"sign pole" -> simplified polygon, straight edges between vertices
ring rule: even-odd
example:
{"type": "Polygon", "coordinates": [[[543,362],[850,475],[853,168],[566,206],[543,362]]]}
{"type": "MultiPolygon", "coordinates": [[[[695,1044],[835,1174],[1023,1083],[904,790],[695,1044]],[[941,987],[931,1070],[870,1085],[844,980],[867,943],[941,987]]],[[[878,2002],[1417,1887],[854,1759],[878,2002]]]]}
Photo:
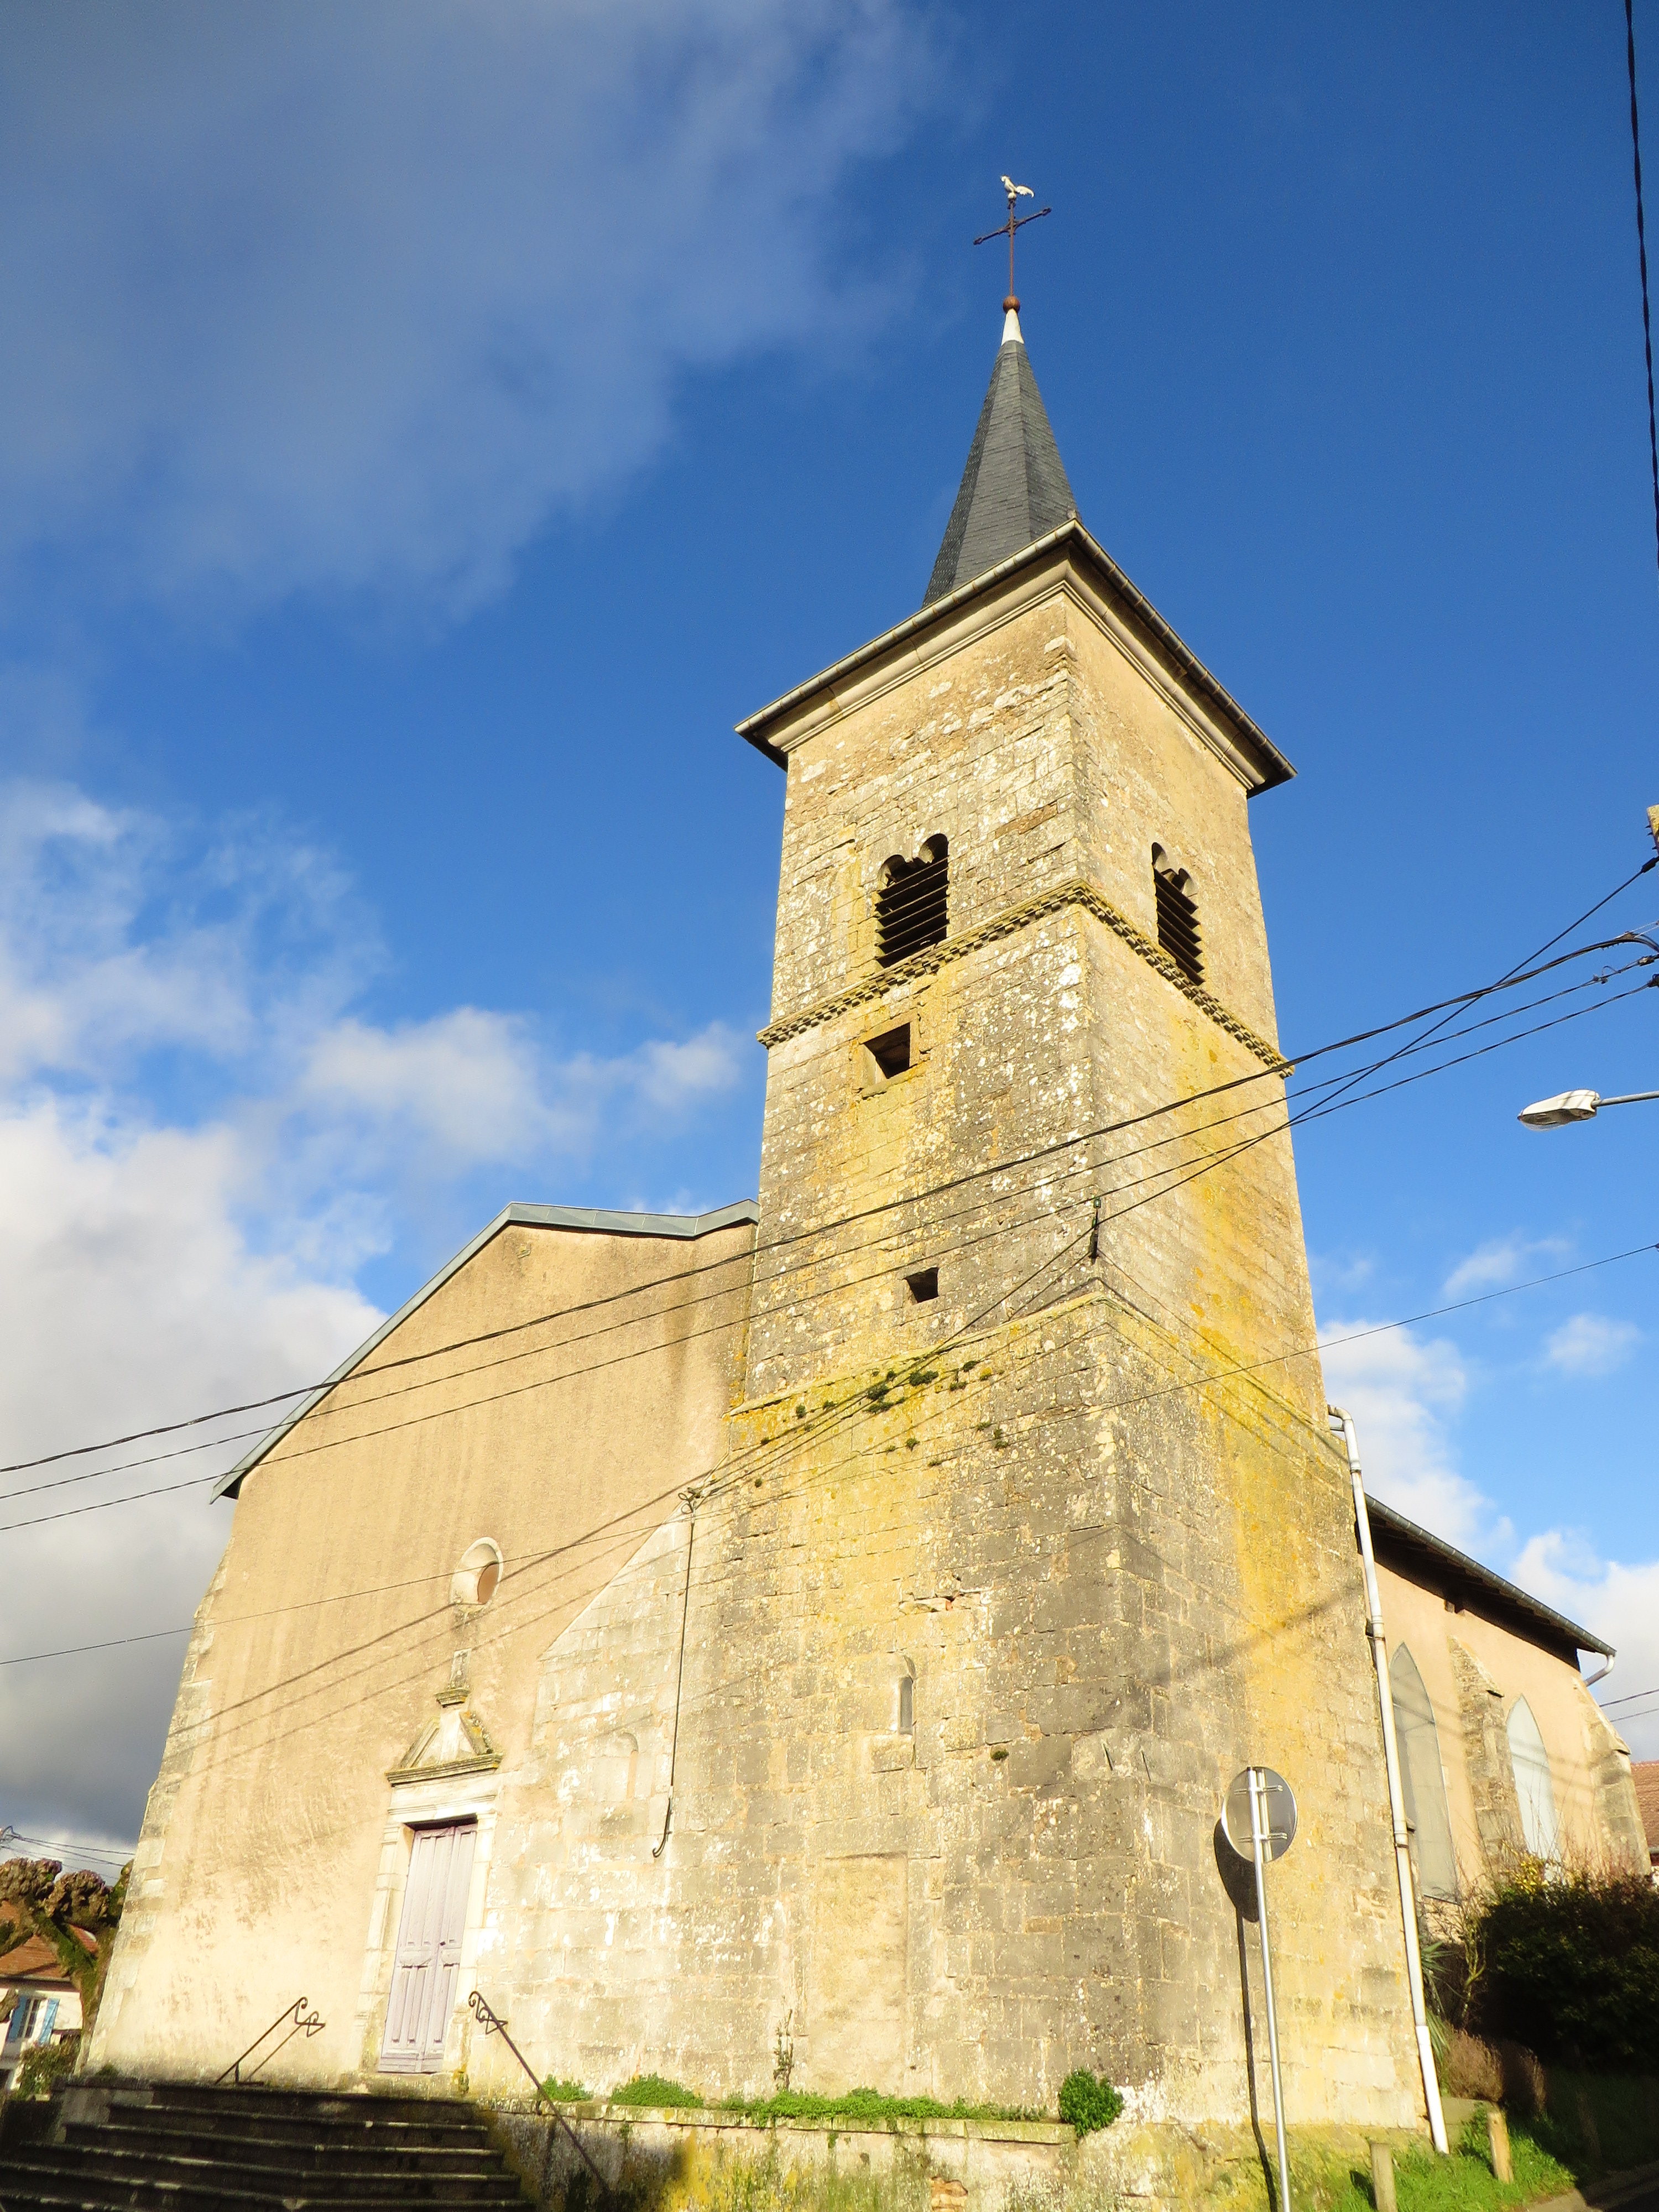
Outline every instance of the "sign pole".
{"type": "Polygon", "coordinates": [[[1284,2109],[1264,1876],[1264,1846],[1267,1832],[1264,1780],[1258,1769],[1248,1769],[1252,1845],[1261,1934],[1264,1992],[1267,2018],[1271,2072],[1281,2194],[1279,2212],[1290,2212],[1291,2203],[1284,2109]]]}

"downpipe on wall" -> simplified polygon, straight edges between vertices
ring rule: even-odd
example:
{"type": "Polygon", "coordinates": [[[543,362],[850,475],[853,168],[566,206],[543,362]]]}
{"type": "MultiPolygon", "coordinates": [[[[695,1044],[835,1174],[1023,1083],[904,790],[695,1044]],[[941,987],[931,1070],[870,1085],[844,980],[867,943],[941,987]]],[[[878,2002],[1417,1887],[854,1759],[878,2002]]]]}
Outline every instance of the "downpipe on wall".
{"type": "Polygon", "coordinates": [[[1445,2154],[1449,2146],[1426,2014],[1414,1893],[1382,1608],[1355,1427],[1352,1416],[1336,1405],[1328,1405],[1328,1415],[1342,1429],[1347,1453],[1363,1565],[1368,1613],[1367,1632],[1371,1644],[1377,1684],[1389,1802],[1413,2014],[1432,2142],[1437,2151],[1445,2154]]]}

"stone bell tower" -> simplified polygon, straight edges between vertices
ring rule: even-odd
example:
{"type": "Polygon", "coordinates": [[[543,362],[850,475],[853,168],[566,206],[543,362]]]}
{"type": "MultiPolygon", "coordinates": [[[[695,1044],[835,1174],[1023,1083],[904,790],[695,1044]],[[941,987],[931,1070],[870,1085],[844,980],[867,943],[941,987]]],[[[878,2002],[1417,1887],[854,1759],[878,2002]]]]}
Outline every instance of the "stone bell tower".
{"type": "Polygon", "coordinates": [[[1255,1951],[1216,1823],[1228,1779],[1250,1759],[1276,1765],[1299,1794],[1302,1833],[1271,1879],[1289,2117],[1410,2125],[1422,2112],[1401,1952],[1376,1705],[1345,1464],[1328,1438],[1247,804],[1293,770],[1082,525],[1012,307],[954,508],[921,610],[740,726],[787,775],[756,1265],[744,1401],[732,1419],[743,1510],[709,1526],[714,1612],[692,1623],[700,1690],[680,1757],[724,1785],[748,1941],[793,2023],[799,2081],[1048,2104],[1069,2069],[1088,2064],[1128,2087],[1143,2118],[1245,2119],[1249,2034],[1264,2047],[1255,1951]]]}

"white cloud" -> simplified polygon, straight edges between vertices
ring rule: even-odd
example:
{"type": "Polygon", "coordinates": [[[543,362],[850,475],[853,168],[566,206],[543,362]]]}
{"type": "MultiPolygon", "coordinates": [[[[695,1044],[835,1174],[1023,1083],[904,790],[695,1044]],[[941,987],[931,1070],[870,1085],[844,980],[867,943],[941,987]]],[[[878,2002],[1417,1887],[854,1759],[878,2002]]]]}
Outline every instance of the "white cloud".
{"type": "Polygon", "coordinates": [[[1405,1515],[1452,1541],[1465,1545],[1488,1521],[1488,1501],[1459,1473],[1446,1425],[1460,1408],[1468,1386],[1458,1348],[1445,1339],[1423,1339],[1409,1329],[1393,1328],[1366,1335],[1376,1325],[1361,1318],[1333,1322],[1321,1332],[1322,1364],[1328,1396],[1346,1407],[1355,1420],[1367,1485],[1405,1515]]]}
{"type": "Polygon", "coordinates": [[[653,1107],[667,1115],[678,1115],[699,1100],[728,1092],[737,1080],[740,1041],[727,1027],[716,1022],[687,1042],[649,1041],[639,1050],[635,1077],[641,1096],[653,1107]]]}
{"type": "Polygon", "coordinates": [[[1605,1560],[1569,1532],[1553,1530],[1529,1540],[1516,1560],[1512,1574],[1522,1586],[1613,1644],[1618,1654],[1616,1670],[1599,1693],[1611,1720],[1638,1758],[1659,1758],[1659,1697],[1634,1702],[1633,1712],[1611,1701],[1629,1699],[1631,1692],[1659,1688],[1659,1559],[1632,1564],[1605,1560]]]}
{"type": "Polygon", "coordinates": [[[1635,1324],[1584,1311],[1572,1316],[1551,1334],[1546,1342],[1545,1355],[1548,1365],[1570,1376],[1589,1378],[1607,1376],[1625,1363],[1643,1334],[1635,1324]]]}
{"type": "Polygon", "coordinates": [[[450,1167],[547,1153],[580,1154],[591,1149],[608,1116],[629,1127],[646,1120],[669,1125],[700,1103],[731,1091],[739,1079],[739,1041],[726,1025],[715,1022],[687,1041],[648,1040],[630,1054],[607,1060],[584,1054],[552,1064],[540,1050],[526,1020],[465,1006],[429,1020],[386,1030],[349,1018],[318,1033],[301,1085],[306,1098],[437,1151],[450,1167]]]}
{"type": "MultiPolygon", "coordinates": [[[[1629,1563],[1603,1559],[1581,1538],[1559,1528],[1533,1535],[1516,1551],[1513,1527],[1460,1471],[1453,1428],[1469,1388],[1466,1369],[1455,1345],[1396,1328],[1364,1336],[1372,1323],[1354,1319],[1331,1323],[1322,1333],[1322,1358],[1328,1395],[1354,1415],[1369,1490],[1431,1531],[1486,1560],[1517,1584],[1614,1644],[1620,1656],[1605,1698],[1659,1685],[1659,1560],[1629,1563]]],[[[1640,1334],[1629,1325],[1581,1314],[1550,1339],[1552,1360],[1570,1373],[1600,1373],[1625,1357],[1640,1334]]],[[[1614,1705],[1608,1715],[1638,1757],[1659,1757],[1659,1696],[1628,1712],[1614,1705]]],[[[1514,1239],[1480,1247],[1493,1271],[1472,1280],[1500,1280],[1519,1263],[1514,1239]]]]}
{"type": "MultiPolygon", "coordinates": [[[[480,1168],[528,1182],[498,1196],[535,1195],[548,1177],[617,1142],[645,1152],[739,1081],[741,1040],[718,1023],[684,1040],[648,1039],[615,1056],[552,1054],[526,1016],[465,1006],[392,1026],[374,1022],[358,1003],[375,940],[329,859],[253,824],[212,832],[108,808],[64,787],[0,786],[0,1430],[11,1462],[264,1395],[325,1375],[380,1318],[355,1279],[364,1261],[395,1245],[416,1203],[458,1190],[480,1168]]],[[[223,1469],[239,1447],[194,1454],[195,1433],[0,1477],[0,1522],[6,1526],[7,1596],[0,1658],[189,1622],[223,1541],[228,1521],[198,1485],[105,1512],[72,1509],[223,1469]]],[[[161,1641],[41,1667],[0,1667],[0,1757],[8,1819],[28,1832],[100,1843],[132,1838],[170,1711],[182,1646],[161,1641]]],[[[274,1416],[256,1413],[204,1433],[259,1432],[274,1416]]]]}
{"type": "Polygon", "coordinates": [[[1571,1249],[1565,1240],[1555,1238],[1528,1239],[1516,1233],[1484,1242],[1449,1272],[1443,1287],[1447,1297],[1455,1298],[1507,1286],[1521,1279],[1530,1263],[1540,1258],[1556,1258],[1571,1249]]]}
{"type": "Polygon", "coordinates": [[[1362,1289],[1376,1273],[1376,1259],[1371,1254],[1359,1253],[1342,1256],[1328,1254],[1310,1254],[1310,1266],[1316,1289],[1322,1293],[1334,1291],[1347,1294],[1362,1289]]]}
{"type": "Polygon", "coordinates": [[[577,1132],[569,1119],[542,1098],[540,1057],[525,1021],[465,1006],[426,1021],[384,1029],[350,1017],[324,1030],[315,1038],[301,1085],[306,1097],[337,1113],[353,1112],[380,1126],[399,1124],[443,1148],[453,1162],[492,1161],[555,1145],[568,1148],[577,1132]]]}
{"type": "Polygon", "coordinates": [[[6,127],[0,134],[0,551],[71,543],[137,592],[218,594],[240,605],[307,591],[410,592],[453,608],[494,590],[550,512],[601,493],[659,447],[680,376],[774,344],[855,345],[870,317],[851,310],[826,252],[849,164],[897,144],[914,105],[945,89],[919,11],[888,0],[379,0],[297,14],[250,0],[166,0],[138,10],[65,0],[52,11],[7,10],[0,36],[6,127]]]}
{"type": "MultiPolygon", "coordinates": [[[[289,1255],[253,1251],[239,1222],[258,1170],[230,1128],[146,1128],[113,1107],[37,1099],[0,1114],[0,1423],[9,1461],[88,1443],[322,1376],[379,1318],[348,1281],[319,1279],[289,1255]]],[[[156,1759],[184,1650],[179,1639],[44,1665],[0,1668],[0,1770],[6,1777],[9,1819],[26,1832],[67,1840],[130,1841],[156,1759]]],[[[228,1532],[228,1514],[198,1486],[113,1510],[82,1513],[6,1532],[7,1590],[1,1656],[189,1623],[228,1532]]],[[[0,1520],[11,1525],[218,1469],[234,1452],[167,1457],[115,1479],[80,1480],[86,1470],[174,1452],[194,1437],[172,1437],[0,1478],[0,1520]]],[[[245,1431],[269,1415],[219,1425],[245,1431]]]]}

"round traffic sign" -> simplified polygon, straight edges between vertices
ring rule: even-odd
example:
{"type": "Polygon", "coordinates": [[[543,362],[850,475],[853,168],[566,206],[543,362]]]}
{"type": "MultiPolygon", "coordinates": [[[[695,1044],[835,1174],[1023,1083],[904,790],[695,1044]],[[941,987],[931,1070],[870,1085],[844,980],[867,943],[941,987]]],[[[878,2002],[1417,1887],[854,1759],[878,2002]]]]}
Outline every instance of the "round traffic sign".
{"type": "Polygon", "coordinates": [[[1290,1848],[1297,1830],[1297,1808],[1291,1786],[1274,1770],[1246,1768],[1238,1774],[1228,1789],[1223,1808],[1223,1827],[1229,1843],[1240,1857],[1253,1860],[1255,1849],[1251,1814],[1251,1777],[1255,1777],[1263,1859],[1270,1863],[1280,1858],[1290,1848]]]}

